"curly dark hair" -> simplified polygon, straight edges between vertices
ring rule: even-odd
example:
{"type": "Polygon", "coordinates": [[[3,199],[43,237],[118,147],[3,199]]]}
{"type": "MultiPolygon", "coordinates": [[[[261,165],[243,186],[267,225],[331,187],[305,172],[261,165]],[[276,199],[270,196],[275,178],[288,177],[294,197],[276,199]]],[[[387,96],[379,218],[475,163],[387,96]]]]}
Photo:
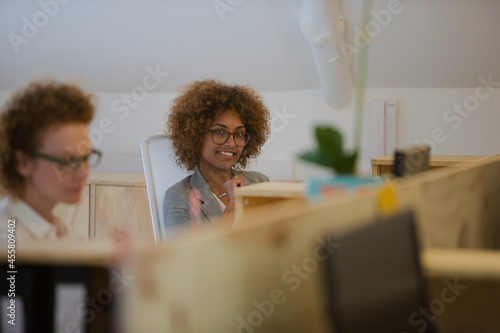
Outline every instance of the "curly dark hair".
{"type": "Polygon", "coordinates": [[[21,194],[24,186],[24,177],[17,172],[16,150],[30,154],[39,148],[42,142],[43,136],[49,127],[55,124],[84,123],[89,125],[94,115],[94,95],[86,94],[77,86],[50,80],[44,80],[31,83],[25,88],[17,92],[5,105],[0,114],[0,189],[3,195],[9,194],[17,199],[21,194]]]}
{"type": "Polygon", "coordinates": [[[166,122],[166,133],[172,141],[177,163],[192,172],[199,164],[202,146],[205,137],[213,120],[222,112],[229,110],[234,110],[239,114],[247,132],[250,136],[250,140],[244,149],[239,161],[242,167],[246,166],[249,160],[257,156],[270,134],[270,114],[261,97],[253,89],[239,85],[230,85],[211,79],[210,80],[196,81],[184,87],[179,96],[171,102],[171,111],[166,122]]]}

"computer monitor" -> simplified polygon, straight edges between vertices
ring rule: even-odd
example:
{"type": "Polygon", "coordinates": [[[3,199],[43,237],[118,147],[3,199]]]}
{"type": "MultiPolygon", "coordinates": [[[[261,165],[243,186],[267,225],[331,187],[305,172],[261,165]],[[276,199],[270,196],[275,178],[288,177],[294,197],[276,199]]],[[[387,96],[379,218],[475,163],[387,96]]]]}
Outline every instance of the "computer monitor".
{"type": "Polygon", "coordinates": [[[327,279],[330,295],[330,312],[335,333],[381,332],[385,333],[416,332],[436,332],[433,323],[421,315],[429,306],[425,282],[420,269],[418,245],[413,214],[409,212],[404,212],[349,233],[332,237],[339,246],[327,260],[327,279]]]}
{"type": "Polygon", "coordinates": [[[431,147],[428,145],[415,145],[402,149],[398,149],[395,151],[394,158],[393,174],[398,177],[407,176],[411,175],[428,170],[430,162],[430,155],[431,147]]]}

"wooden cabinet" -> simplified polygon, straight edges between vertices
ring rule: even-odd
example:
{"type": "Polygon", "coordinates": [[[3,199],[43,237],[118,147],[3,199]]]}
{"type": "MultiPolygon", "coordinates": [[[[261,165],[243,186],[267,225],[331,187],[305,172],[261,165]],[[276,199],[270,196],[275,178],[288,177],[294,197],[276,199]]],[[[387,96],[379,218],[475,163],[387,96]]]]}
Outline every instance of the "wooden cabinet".
{"type": "Polygon", "coordinates": [[[63,221],[67,224],[69,228],[75,236],[79,239],[84,241],[89,240],[89,233],[90,213],[89,209],[90,197],[90,185],[85,185],[82,191],[81,199],[79,203],[74,205],[63,204],[59,204],[56,206],[55,213],[63,221]]]}
{"type": "Polygon", "coordinates": [[[115,230],[127,232],[135,238],[145,239],[149,239],[154,242],[153,232],[147,192],[146,187],[134,186],[120,186],[96,185],[95,190],[95,219],[94,236],[96,240],[102,240],[107,239],[115,230]]]}
{"type": "Polygon", "coordinates": [[[66,222],[74,234],[81,240],[107,240],[113,237],[115,231],[128,233],[132,238],[154,242],[154,238],[147,191],[144,174],[117,173],[92,173],[83,189],[81,202],[73,206],[61,204],[56,207],[56,215],[66,222]]]}

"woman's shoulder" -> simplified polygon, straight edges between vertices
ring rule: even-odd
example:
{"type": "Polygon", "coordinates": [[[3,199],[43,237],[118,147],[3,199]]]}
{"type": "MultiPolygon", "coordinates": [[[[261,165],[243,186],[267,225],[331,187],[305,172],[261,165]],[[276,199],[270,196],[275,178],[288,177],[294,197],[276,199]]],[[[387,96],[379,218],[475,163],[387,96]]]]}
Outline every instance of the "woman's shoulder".
{"type": "Polygon", "coordinates": [[[242,173],[245,178],[246,179],[252,183],[264,182],[268,182],[269,180],[267,176],[262,173],[255,171],[243,171],[242,173]]]}
{"type": "Polygon", "coordinates": [[[190,182],[192,175],[189,175],[173,185],[167,189],[165,193],[165,197],[178,197],[185,193],[188,194],[190,190],[190,182]]]}

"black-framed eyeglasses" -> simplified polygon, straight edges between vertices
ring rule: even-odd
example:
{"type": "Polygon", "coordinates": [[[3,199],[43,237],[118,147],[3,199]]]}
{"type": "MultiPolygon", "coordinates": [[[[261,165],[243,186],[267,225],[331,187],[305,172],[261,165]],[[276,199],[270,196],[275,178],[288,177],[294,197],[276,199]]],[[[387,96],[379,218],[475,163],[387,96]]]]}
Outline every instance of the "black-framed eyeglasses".
{"type": "Polygon", "coordinates": [[[81,166],[82,162],[86,163],[90,167],[97,165],[100,161],[103,153],[97,150],[93,149],[89,154],[84,156],[68,155],[65,159],[61,159],[56,157],[41,153],[37,152],[32,153],[31,156],[44,159],[53,163],[56,164],[60,171],[66,173],[70,173],[75,171],[81,166]]]}
{"type": "Polygon", "coordinates": [[[218,130],[209,130],[212,134],[212,142],[218,145],[222,145],[226,143],[230,136],[231,134],[232,136],[236,146],[242,147],[246,145],[250,139],[250,135],[248,133],[244,132],[236,132],[232,133],[224,130],[218,130]]]}

